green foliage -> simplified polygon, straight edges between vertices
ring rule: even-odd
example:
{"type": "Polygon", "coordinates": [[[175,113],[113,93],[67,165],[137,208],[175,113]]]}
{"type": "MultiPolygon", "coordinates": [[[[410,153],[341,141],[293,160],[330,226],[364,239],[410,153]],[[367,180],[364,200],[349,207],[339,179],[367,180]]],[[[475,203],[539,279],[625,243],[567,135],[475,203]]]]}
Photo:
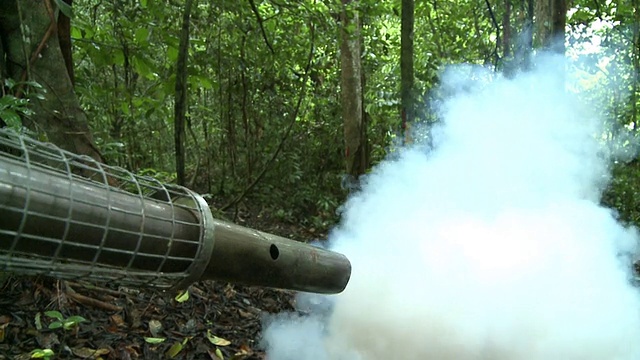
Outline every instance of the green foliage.
{"type": "Polygon", "coordinates": [[[617,210],[619,218],[626,223],[636,225],[640,225],[640,182],[637,180],[640,179],[640,166],[636,160],[628,164],[617,164],[613,169],[613,177],[611,182],[604,194],[602,200],[605,205],[617,210]]]}
{"type": "Polygon", "coordinates": [[[26,82],[16,82],[12,79],[8,78],[4,80],[4,86],[10,92],[0,98],[0,118],[11,128],[15,130],[20,130],[22,127],[22,117],[29,117],[35,114],[29,106],[31,99],[43,99],[43,93],[44,91],[41,85],[35,82],[28,81],[26,82]],[[25,96],[19,98],[11,94],[19,88],[26,89],[25,96]]]}
{"type": "Polygon", "coordinates": [[[58,311],[52,310],[54,311],[46,311],[44,314],[49,317],[55,319],[55,320],[51,322],[48,326],[49,329],[55,329],[62,328],[65,330],[70,330],[75,328],[82,322],[88,321],[81,316],[71,316],[66,318],[58,311]]]}
{"type": "Polygon", "coordinates": [[[28,107],[28,103],[29,103],[27,99],[17,98],[12,95],[6,95],[0,98],[0,118],[11,128],[17,129],[22,128],[21,115],[33,115],[32,111],[28,107]]]}
{"type": "Polygon", "coordinates": [[[51,359],[55,356],[55,352],[53,350],[49,349],[34,349],[30,354],[30,358],[35,359],[42,359],[47,360],[51,359]]]}
{"type": "Polygon", "coordinates": [[[55,0],[56,5],[62,13],[66,16],[70,18],[73,18],[73,11],[71,5],[67,4],[65,1],[61,0],[55,0]]]}
{"type": "MultiPolygon", "coordinates": [[[[260,204],[280,220],[323,228],[337,220],[336,210],[347,194],[340,187],[344,167],[341,112],[340,108],[339,17],[341,1],[255,1],[257,14],[248,3],[225,0],[217,2],[198,2],[192,13],[188,67],[187,176],[193,189],[210,195],[215,204],[224,204],[242,193],[267,166],[264,176],[249,193],[247,201],[260,204]],[[279,147],[290,120],[296,121],[275,162],[268,161],[279,147]],[[292,119],[299,98],[302,104],[296,119],[292,119]],[[308,73],[306,68],[310,51],[312,56],[308,73]]],[[[72,26],[76,67],[76,90],[90,119],[96,142],[109,163],[170,182],[174,180],[173,106],[179,29],[183,4],[164,0],[112,1],[91,0],[74,6],[72,26]]],[[[422,122],[436,121],[430,110],[430,91],[437,85],[443,65],[463,62],[488,65],[499,71],[507,68],[512,61],[517,64],[528,13],[523,4],[511,2],[510,42],[504,46],[504,2],[461,1],[453,2],[415,2],[414,62],[416,99],[424,99],[417,112],[422,122]],[[493,24],[490,9],[499,23],[493,24]]],[[[592,56],[593,64],[584,64],[585,73],[599,72],[605,87],[595,88],[590,96],[607,99],[603,112],[618,126],[635,129],[639,102],[637,84],[639,40],[631,24],[637,24],[635,4],[616,0],[608,2],[575,1],[568,17],[568,41],[579,48],[598,35],[607,49],[592,56]],[[595,66],[603,55],[610,60],[606,68],[595,66]],[[608,26],[591,26],[605,22],[608,26]]],[[[396,142],[401,122],[399,114],[400,54],[400,1],[361,0],[350,5],[348,11],[359,11],[362,20],[364,100],[371,157],[374,163],[383,159],[396,142]]],[[[0,115],[14,126],[26,103],[9,97],[0,104],[0,115]]],[[[635,173],[623,176],[613,188],[627,195],[625,184],[632,184],[635,173]]]]}

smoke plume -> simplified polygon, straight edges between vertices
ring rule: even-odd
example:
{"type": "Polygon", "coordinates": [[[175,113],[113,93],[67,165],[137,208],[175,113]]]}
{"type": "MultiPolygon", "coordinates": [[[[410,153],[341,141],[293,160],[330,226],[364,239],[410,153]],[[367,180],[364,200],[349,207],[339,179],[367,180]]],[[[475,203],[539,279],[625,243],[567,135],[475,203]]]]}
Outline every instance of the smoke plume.
{"type": "Polygon", "coordinates": [[[331,360],[418,359],[567,360],[640,359],[640,301],[637,289],[630,284],[629,262],[637,247],[637,232],[618,223],[613,211],[599,205],[600,195],[609,178],[608,167],[612,154],[602,136],[605,132],[597,111],[582,103],[563,86],[572,79],[561,62],[538,58],[536,69],[510,80],[468,65],[445,71],[439,93],[446,98],[437,108],[442,121],[432,129],[432,146],[414,145],[379,165],[366,179],[361,191],[345,204],[342,222],[330,237],[333,249],[345,253],[353,263],[353,275],[345,292],[332,297],[303,295],[298,300],[306,315],[282,314],[268,320],[263,337],[269,360],[331,360]]]}

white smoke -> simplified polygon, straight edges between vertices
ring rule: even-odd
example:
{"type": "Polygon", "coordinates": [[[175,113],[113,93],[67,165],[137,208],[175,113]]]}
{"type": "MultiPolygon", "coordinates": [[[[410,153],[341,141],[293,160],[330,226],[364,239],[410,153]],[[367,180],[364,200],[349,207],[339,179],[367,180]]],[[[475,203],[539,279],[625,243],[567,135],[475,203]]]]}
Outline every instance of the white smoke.
{"type": "Polygon", "coordinates": [[[263,334],[269,360],[363,360],[386,359],[455,360],[480,359],[567,360],[640,359],[640,296],[630,282],[628,255],[636,251],[637,233],[619,224],[611,210],[599,206],[599,196],[608,178],[608,151],[598,136],[604,132],[596,110],[586,107],[564,89],[563,82],[572,80],[561,62],[539,59],[537,69],[509,80],[471,67],[458,67],[443,75],[442,93],[452,94],[439,109],[443,121],[433,132],[434,150],[428,151],[419,146],[404,150],[398,158],[381,163],[367,179],[362,191],[347,202],[342,223],[330,237],[335,249],[348,255],[353,265],[352,279],[344,293],[330,297],[304,296],[310,316],[279,315],[269,321],[263,334]]]}

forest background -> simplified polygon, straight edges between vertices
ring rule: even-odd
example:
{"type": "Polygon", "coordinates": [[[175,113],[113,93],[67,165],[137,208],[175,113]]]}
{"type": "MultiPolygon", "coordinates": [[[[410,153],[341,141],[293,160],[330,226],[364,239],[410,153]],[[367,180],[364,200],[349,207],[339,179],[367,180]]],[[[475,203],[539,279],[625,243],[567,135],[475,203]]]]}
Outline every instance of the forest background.
{"type": "MultiPolygon", "coordinates": [[[[602,113],[615,131],[637,136],[640,54],[640,6],[638,0],[542,0],[380,1],[358,0],[327,1],[309,0],[228,1],[90,0],[74,4],[69,0],[1,0],[0,5],[0,74],[4,85],[0,105],[0,124],[131,171],[182,184],[204,194],[216,210],[231,212],[235,220],[246,212],[258,213],[266,218],[323,232],[338,221],[340,205],[370,168],[401,146],[428,135],[428,127],[439,120],[432,110],[443,94],[435,92],[442,69],[448,64],[464,63],[484,65],[507,77],[535,66],[534,55],[543,50],[581,58],[580,69],[587,76],[588,96],[599,99],[602,113]]],[[[601,201],[618,210],[623,220],[640,225],[640,163],[633,160],[614,164],[614,179],[601,201]]]]}

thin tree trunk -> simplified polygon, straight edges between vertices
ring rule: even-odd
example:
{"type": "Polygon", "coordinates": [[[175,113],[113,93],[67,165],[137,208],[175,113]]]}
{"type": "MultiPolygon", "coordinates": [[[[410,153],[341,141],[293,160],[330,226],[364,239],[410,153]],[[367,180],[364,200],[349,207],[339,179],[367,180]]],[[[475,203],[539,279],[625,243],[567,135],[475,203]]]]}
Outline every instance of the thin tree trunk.
{"type": "Polygon", "coordinates": [[[566,0],[553,0],[552,26],[551,33],[551,37],[552,35],[550,46],[551,50],[555,53],[565,55],[565,41],[567,6],[566,0]]]}
{"type": "Polygon", "coordinates": [[[237,154],[236,135],[235,120],[233,115],[234,111],[233,106],[233,81],[231,75],[231,69],[229,69],[228,72],[227,100],[227,142],[228,150],[227,148],[230,163],[231,175],[235,177],[236,173],[237,154]]]}
{"type": "MultiPolygon", "coordinates": [[[[241,107],[242,120],[246,153],[247,179],[251,178],[253,175],[253,143],[251,140],[251,132],[249,120],[248,109],[249,104],[248,99],[248,88],[246,76],[246,68],[242,66],[241,75],[241,84],[242,88],[241,107]]],[[[241,42],[240,53],[241,62],[245,64],[246,36],[243,35],[241,42]]]]}
{"type": "Polygon", "coordinates": [[[511,38],[511,0],[505,0],[505,11],[503,17],[503,39],[502,37],[503,45],[503,58],[506,59],[510,56],[511,38]]]}
{"type": "Polygon", "coordinates": [[[341,48],[341,96],[344,127],[346,174],[353,180],[357,180],[365,171],[367,165],[364,160],[366,158],[362,127],[363,127],[361,62],[361,43],[360,18],[357,0],[342,0],[341,23],[341,48]]]}
{"type": "Polygon", "coordinates": [[[186,181],[185,174],[185,121],[187,105],[187,64],[189,41],[189,34],[190,16],[193,0],[186,0],[180,39],[179,52],[177,62],[177,70],[175,90],[176,94],[175,105],[174,135],[175,143],[175,152],[177,181],[178,185],[185,185],[186,181]]]}
{"type": "Polygon", "coordinates": [[[411,126],[415,119],[415,108],[413,92],[414,80],[413,57],[414,16],[414,0],[402,0],[401,29],[401,98],[402,110],[401,110],[403,134],[403,144],[409,144],[412,142],[411,135],[411,126]]]}
{"type": "Polygon", "coordinates": [[[519,50],[516,55],[519,59],[518,63],[521,63],[522,70],[529,70],[531,67],[533,48],[534,28],[534,0],[522,0],[522,10],[525,14],[525,21],[524,21],[521,39],[518,46],[519,50]]]}
{"type": "Polygon", "coordinates": [[[640,80],[640,9],[638,5],[638,0],[633,0],[632,3],[634,11],[633,38],[632,50],[633,70],[633,79],[631,95],[631,99],[630,99],[632,110],[632,120],[635,130],[638,131],[637,113],[638,91],[638,84],[640,80]]]}

